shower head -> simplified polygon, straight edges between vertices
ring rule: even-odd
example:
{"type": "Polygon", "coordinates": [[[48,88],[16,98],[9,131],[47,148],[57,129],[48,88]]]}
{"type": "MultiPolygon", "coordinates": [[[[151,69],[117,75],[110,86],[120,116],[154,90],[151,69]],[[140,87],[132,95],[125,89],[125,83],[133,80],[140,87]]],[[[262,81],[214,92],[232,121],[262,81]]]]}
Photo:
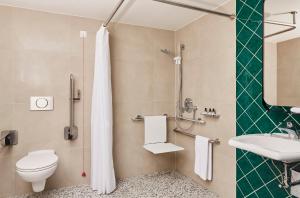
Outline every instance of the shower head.
{"type": "Polygon", "coordinates": [[[173,57],[175,56],[174,53],[167,49],[161,49],[160,51],[165,54],[169,56],[173,59],[175,64],[178,65],[180,65],[182,60],[181,56],[179,56],[173,57]]]}
{"type": "Polygon", "coordinates": [[[166,49],[161,49],[160,51],[165,54],[171,56],[173,56],[173,54],[170,50],[166,49]]]}

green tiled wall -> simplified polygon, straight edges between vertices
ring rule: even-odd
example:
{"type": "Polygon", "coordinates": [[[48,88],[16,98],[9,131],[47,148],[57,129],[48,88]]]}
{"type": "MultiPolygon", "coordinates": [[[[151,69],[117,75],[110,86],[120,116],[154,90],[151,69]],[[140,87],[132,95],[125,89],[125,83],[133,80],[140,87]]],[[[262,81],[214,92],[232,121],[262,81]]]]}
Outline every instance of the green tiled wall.
{"type": "MultiPolygon", "coordinates": [[[[263,0],[237,0],[237,65],[236,67],[237,71],[236,78],[237,86],[236,93],[237,99],[236,106],[237,110],[236,127],[237,128],[236,135],[256,133],[263,133],[278,132],[278,127],[284,122],[291,121],[299,125],[300,117],[289,114],[288,107],[279,107],[269,106],[270,111],[267,111],[263,104],[262,94],[263,68],[263,25],[262,21],[263,17],[263,0]]],[[[283,189],[278,187],[283,169],[283,165],[279,162],[269,160],[248,152],[237,150],[237,187],[237,198],[245,197],[274,198],[279,198],[292,197],[289,192],[289,189],[283,189]]]]}

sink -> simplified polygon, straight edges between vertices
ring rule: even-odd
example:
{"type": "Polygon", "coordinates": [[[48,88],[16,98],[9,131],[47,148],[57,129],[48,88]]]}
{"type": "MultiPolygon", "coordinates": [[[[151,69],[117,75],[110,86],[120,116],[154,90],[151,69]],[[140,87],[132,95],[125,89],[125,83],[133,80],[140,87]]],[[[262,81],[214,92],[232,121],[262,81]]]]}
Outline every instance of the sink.
{"type": "Polygon", "coordinates": [[[291,139],[289,135],[287,134],[273,133],[275,134],[255,134],[243,135],[231,138],[229,141],[229,145],[233,146],[233,147],[248,151],[274,160],[281,161],[286,163],[290,163],[300,161],[300,140],[296,139],[291,139]]]}

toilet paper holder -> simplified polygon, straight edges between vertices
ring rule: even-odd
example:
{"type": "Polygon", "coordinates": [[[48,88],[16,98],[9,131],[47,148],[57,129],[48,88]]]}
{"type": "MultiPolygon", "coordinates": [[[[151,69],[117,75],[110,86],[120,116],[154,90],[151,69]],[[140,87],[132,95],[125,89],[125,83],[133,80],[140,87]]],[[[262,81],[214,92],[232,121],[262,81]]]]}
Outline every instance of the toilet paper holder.
{"type": "Polygon", "coordinates": [[[0,141],[2,146],[8,146],[17,145],[18,143],[18,131],[16,130],[3,130],[5,131],[1,131],[0,141]]]}

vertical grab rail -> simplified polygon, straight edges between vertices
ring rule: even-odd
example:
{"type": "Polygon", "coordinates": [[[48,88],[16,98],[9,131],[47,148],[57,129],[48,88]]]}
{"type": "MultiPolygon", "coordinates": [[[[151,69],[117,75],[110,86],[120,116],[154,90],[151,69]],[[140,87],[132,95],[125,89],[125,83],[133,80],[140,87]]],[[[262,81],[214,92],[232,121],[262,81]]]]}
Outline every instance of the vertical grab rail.
{"type": "Polygon", "coordinates": [[[64,139],[67,140],[73,140],[77,139],[78,135],[78,128],[75,124],[74,119],[74,104],[75,102],[80,100],[80,90],[77,90],[77,95],[75,98],[75,80],[73,75],[71,73],[70,75],[70,90],[69,107],[69,126],[66,126],[64,129],[64,139]]]}

